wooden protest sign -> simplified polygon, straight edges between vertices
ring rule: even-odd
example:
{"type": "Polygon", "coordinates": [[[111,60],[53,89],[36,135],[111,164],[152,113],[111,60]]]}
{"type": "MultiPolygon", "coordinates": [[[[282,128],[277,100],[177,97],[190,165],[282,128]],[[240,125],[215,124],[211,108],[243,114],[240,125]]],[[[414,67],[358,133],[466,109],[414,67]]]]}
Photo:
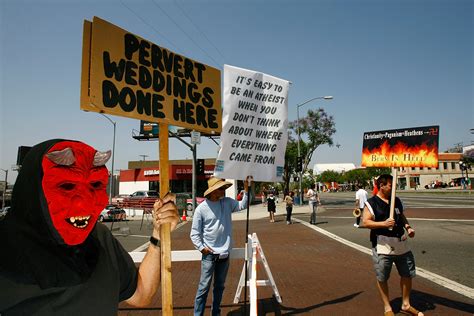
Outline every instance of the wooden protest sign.
{"type": "MultiPolygon", "coordinates": [[[[162,198],[169,190],[168,129],[170,125],[177,126],[210,134],[219,134],[222,128],[221,101],[221,82],[219,70],[168,50],[97,17],[94,17],[92,22],[84,20],[83,37],[80,108],[83,110],[120,116],[151,122],[159,123],[160,194],[162,198]]],[[[161,270],[163,315],[173,315],[171,275],[171,253],[170,224],[161,226],[161,247],[162,255],[161,270]]]]}
{"type": "Polygon", "coordinates": [[[224,64],[224,90],[223,127],[221,135],[221,145],[214,173],[219,177],[241,180],[245,180],[247,176],[252,175],[254,180],[268,182],[281,181],[284,168],[284,160],[288,134],[287,128],[288,122],[288,113],[287,115],[289,82],[285,80],[261,73],[224,64]]]}
{"type": "Polygon", "coordinates": [[[362,156],[362,161],[361,165],[367,167],[390,167],[393,169],[392,174],[393,178],[392,183],[392,189],[390,207],[390,218],[393,218],[397,175],[396,167],[427,167],[438,168],[438,162],[439,126],[425,126],[426,127],[403,128],[405,129],[364,132],[362,156]]]}
{"type": "Polygon", "coordinates": [[[209,133],[219,133],[221,129],[221,82],[219,70],[168,50],[94,16],[93,22],[84,21],[82,78],[81,83],[81,110],[92,111],[133,118],[150,122],[164,123],[209,133]]]}

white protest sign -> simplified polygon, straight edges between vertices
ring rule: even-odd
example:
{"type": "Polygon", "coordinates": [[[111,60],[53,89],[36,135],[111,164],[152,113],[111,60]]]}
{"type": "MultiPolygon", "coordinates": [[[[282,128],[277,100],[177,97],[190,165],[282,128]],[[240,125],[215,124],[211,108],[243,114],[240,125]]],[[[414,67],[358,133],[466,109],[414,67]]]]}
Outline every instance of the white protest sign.
{"type": "Polygon", "coordinates": [[[224,74],[223,113],[222,119],[223,127],[221,135],[221,146],[216,163],[214,174],[218,177],[239,180],[244,180],[248,176],[252,176],[255,181],[273,182],[282,180],[288,134],[287,130],[288,120],[287,112],[289,81],[284,80],[265,74],[224,64],[224,74]]]}

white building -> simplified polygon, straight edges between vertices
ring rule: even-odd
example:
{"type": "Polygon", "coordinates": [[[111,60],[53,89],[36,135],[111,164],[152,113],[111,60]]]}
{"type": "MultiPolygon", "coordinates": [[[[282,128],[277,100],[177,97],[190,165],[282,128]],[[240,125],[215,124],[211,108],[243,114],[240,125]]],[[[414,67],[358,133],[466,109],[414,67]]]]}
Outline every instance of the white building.
{"type": "Polygon", "coordinates": [[[460,187],[460,178],[471,178],[471,174],[466,175],[461,170],[459,162],[462,158],[462,153],[438,153],[438,168],[416,167],[404,167],[398,168],[398,184],[399,188],[408,190],[411,189],[422,189],[435,183],[441,183],[449,185],[451,184],[460,187]]]}
{"type": "Polygon", "coordinates": [[[331,170],[339,173],[344,172],[351,170],[356,169],[356,166],[352,163],[321,163],[319,164],[315,164],[313,168],[313,172],[314,176],[319,175],[325,171],[327,171],[331,170]]]}

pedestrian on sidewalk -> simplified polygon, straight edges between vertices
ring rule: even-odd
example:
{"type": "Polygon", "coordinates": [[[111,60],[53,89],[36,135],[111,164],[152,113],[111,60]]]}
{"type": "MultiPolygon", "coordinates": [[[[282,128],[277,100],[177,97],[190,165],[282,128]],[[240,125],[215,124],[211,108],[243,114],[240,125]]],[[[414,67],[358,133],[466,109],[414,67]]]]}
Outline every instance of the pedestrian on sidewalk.
{"type": "Polygon", "coordinates": [[[291,217],[293,208],[294,200],[293,202],[294,193],[293,191],[289,191],[288,196],[287,194],[285,198],[286,208],[286,212],[287,216],[286,217],[286,221],[287,225],[292,224],[291,217]]]}
{"type": "Polygon", "coordinates": [[[415,231],[410,225],[404,214],[404,208],[400,199],[395,196],[395,207],[394,218],[390,218],[390,202],[393,177],[389,174],[384,174],[379,177],[376,183],[378,191],[377,195],[368,199],[363,214],[363,224],[365,228],[371,229],[370,238],[372,245],[372,254],[377,280],[377,285],[384,307],[384,316],[390,316],[394,315],[390,302],[388,285],[387,280],[389,279],[392,266],[394,262],[400,276],[400,283],[402,295],[402,301],[401,312],[410,315],[421,316],[425,315],[412,307],[410,301],[410,294],[412,286],[412,279],[416,274],[414,257],[407,244],[407,238],[405,234],[405,229],[410,238],[415,237],[415,231]]]}
{"type": "Polygon", "coordinates": [[[307,192],[306,195],[309,201],[310,212],[311,212],[310,224],[316,225],[316,210],[318,205],[321,205],[320,199],[318,194],[315,189],[316,188],[315,184],[311,184],[310,188],[307,192]]]}
{"type": "Polygon", "coordinates": [[[268,196],[267,190],[264,186],[263,188],[262,193],[262,202],[265,207],[267,203],[267,194],[268,196]]]}
{"type": "Polygon", "coordinates": [[[365,204],[368,198],[368,194],[361,184],[356,184],[356,188],[357,190],[355,196],[356,201],[355,202],[355,207],[359,209],[359,216],[356,216],[356,222],[354,223],[354,227],[358,228],[360,225],[360,221],[362,217],[363,211],[365,207],[365,204]]]}
{"type": "Polygon", "coordinates": [[[24,160],[12,193],[12,209],[0,223],[1,252],[5,255],[0,262],[0,314],[8,315],[117,315],[119,300],[140,308],[149,305],[160,284],[160,271],[161,255],[159,241],[161,224],[170,222],[172,231],[180,220],[172,195],[165,196],[163,200],[158,199],[154,206],[153,215],[154,230],[150,239],[151,244],[138,270],[132,259],[106,226],[96,220],[108,202],[106,189],[108,181],[108,171],[105,165],[110,156],[111,152],[100,152],[82,142],[54,139],[38,144],[31,148],[24,160]]]}
{"type": "Polygon", "coordinates": [[[276,199],[273,193],[273,191],[270,191],[269,195],[267,198],[267,210],[269,213],[270,222],[275,222],[275,218],[274,215],[276,211],[276,199]]]}
{"type": "Polygon", "coordinates": [[[245,209],[247,205],[248,195],[248,188],[251,182],[248,178],[244,183],[244,194],[241,202],[237,201],[229,197],[225,197],[225,190],[231,186],[231,183],[219,178],[213,177],[208,180],[208,188],[204,193],[205,200],[196,208],[193,218],[190,236],[191,240],[196,248],[202,253],[201,266],[201,275],[194,303],[194,315],[198,316],[204,315],[206,303],[212,280],[214,278],[213,290],[212,315],[220,315],[220,307],[229,266],[229,256],[232,249],[232,213],[245,209]]]}

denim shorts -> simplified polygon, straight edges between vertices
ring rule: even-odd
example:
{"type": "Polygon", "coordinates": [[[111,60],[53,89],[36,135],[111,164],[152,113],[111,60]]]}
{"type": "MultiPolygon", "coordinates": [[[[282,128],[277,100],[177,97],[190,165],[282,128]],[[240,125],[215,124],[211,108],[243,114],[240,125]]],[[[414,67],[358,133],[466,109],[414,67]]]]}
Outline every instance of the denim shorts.
{"type": "Polygon", "coordinates": [[[401,277],[407,277],[411,278],[415,277],[416,273],[414,256],[411,251],[408,252],[402,255],[387,255],[377,254],[376,249],[372,247],[372,257],[376,274],[377,280],[381,282],[385,282],[389,279],[393,263],[396,265],[398,272],[401,277]]]}

